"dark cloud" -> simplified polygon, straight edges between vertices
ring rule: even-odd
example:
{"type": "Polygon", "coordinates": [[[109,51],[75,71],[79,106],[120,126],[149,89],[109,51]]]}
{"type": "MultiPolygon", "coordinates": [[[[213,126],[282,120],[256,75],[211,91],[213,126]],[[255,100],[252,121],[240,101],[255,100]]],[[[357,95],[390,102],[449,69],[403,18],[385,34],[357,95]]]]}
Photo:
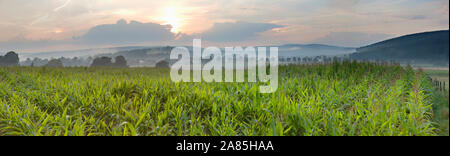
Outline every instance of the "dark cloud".
{"type": "Polygon", "coordinates": [[[137,43],[159,41],[169,41],[175,39],[175,34],[170,31],[171,27],[170,25],[163,25],[152,23],[143,23],[135,21],[128,22],[124,20],[120,20],[115,24],[105,24],[96,26],[92,28],[84,35],[80,37],[75,37],[74,39],[83,43],[88,44],[120,44],[137,43]]]}
{"type": "Polygon", "coordinates": [[[120,20],[113,24],[102,24],[89,29],[85,35],[74,37],[70,40],[29,40],[22,38],[5,42],[0,42],[1,50],[16,50],[20,51],[26,49],[31,49],[65,45],[80,46],[85,47],[105,45],[113,45],[117,46],[124,45],[130,45],[142,43],[153,43],[157,44],[166,42],[181,43],[190,43],[193,38],[201,38],[207,41],[218,42],[231,42],[250,41],[259,37],[259,33],[261,33],[276,28],[283,27],[279,25],[267,23],[252,23],[246,22],[224,23],[217,23],[210,29],[202,33],[193,35],[181,34],[175,34],[170,31],[171,27],[170,25],[163,25],[152,23],[143,23],[135,21],[128,22],[125,20],[120,20]]]}
{"type": "Polygon", "coordinates": [[[276,28],[280,28],[284,26],[274,24],[266,23],[251,23],[239,21],[240,22],[230,23],[215,23],[214,26],[210,29],[200,34],[196,35],[196,36],[200,37],[205,40],[217,42],[233,42],[246,41],[257,38],[259,34],[260,33],[276,28]]]}
{"type": "Polygon", "coordinates": [[[364,46],[378,42],[387,39],[393,35],[383,34],[375,34],[359,32],[332,32],[327,35],[323,37],[316,40],[315,42],[317,43],[333,45],[339,46],[354,47],[359,47],[364,46]]]}

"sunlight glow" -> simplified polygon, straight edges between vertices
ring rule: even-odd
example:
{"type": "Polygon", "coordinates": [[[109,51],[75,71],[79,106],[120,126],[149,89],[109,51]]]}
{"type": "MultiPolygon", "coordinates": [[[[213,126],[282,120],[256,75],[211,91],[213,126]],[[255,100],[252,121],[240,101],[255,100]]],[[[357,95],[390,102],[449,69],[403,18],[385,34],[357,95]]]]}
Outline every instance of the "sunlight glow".
{"type": "Polygon", "coordinates": [[[59,29],[57,29],[53,31],[54,33],[58,34],[63,32],[63,30],[59,29]]]}
{"type": "Polygon", "coordinates": [[[179,29],[182,23],[183,22],[181,18],[179,18],[179,13],[177,8],[168,8],[165,10],[164,17],[162,17],[162,21],[166,22],[162,24],[167,24],[172,26],[171,32],[176,33],[180,32],[180,30],[179,29]]]}
{"type": "Polygon", "coordinates": [[[113,14],[124,16],[129,16],[136,15],[136,12],[132,10],[123,9],[119,9],[121,10],[114,11],[113,14]]]}

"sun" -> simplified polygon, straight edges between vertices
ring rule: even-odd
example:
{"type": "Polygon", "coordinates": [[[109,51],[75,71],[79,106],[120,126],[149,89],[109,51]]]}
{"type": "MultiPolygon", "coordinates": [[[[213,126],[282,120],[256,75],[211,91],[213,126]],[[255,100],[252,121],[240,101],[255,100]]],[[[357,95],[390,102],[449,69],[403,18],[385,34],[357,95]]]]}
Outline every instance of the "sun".
{"type": "Polygon", "coordinates": [[[55,29],[53,32],[53,33],[58,34],[62,33],[64,31],[61,29],[55,29]]]}
{"type": "Polygon", "coordinates": [[[174,8],[167,8],[165,11],[164,16],[162,19],[162,21],[166,22],[163,24],[167,24],[172,26],[171,32],[176,33],[180,32],[180,27],[182,23],[182,19],[179,16],[179,14],[178,9],[174,8]]]}

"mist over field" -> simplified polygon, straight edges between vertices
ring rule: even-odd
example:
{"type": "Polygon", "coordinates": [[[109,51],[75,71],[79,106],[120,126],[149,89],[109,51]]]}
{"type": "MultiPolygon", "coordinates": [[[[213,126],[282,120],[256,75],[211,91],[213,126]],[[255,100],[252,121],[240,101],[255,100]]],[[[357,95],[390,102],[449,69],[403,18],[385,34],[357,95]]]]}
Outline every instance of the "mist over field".
{"type": "MultiPolygon", "coordinates": [[[[303,59],[314,59],[318,57],[336,57],[344,59],[376,61],[394,61],[417,66],[425,66],[448,67],[448,52],[449,42],[448,30],[441,30],[443,31],[427,32],[403,36],[360,47],[343,47],[320,44],[297,44],[269,45],[265,47],[278,47],[279,53],[279,57],[282,62],[293,63],[301,63],[303,59]]],[[[26,53],[19,55],[21,65],[30,66],[33,59],[41,59],[45,60],[58,59],[89,59],[79,66],[89,66],[93,58],[100,57],[111,57],[124,56],[131,67],[154,67],[160,61],[170,61],[169,57],[171,50],[177,46],[130,46],[126,47],[100,48],[78,50],[26,53]]],[[[192,45],[186,46],[192,53],[192,45]]],[[[64,66],[76,66],[66,62],[64,66]]],[[[222,47],[222,53],[225,53],[225,49],[222,47]]]]}

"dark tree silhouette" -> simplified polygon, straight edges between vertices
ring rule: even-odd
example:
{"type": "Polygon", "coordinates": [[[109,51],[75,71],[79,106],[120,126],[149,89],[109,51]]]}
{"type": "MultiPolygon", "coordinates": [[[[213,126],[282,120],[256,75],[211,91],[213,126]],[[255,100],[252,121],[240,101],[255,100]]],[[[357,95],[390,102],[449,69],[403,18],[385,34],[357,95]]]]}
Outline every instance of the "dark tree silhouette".
{"type": "Polygon", "coordinates": [[[125,58],[126,57],[120,56],[119,56],[115,57],[115,59],[114,66],[117,67],[126,67],[124,68],[128,67],[127,62],[125,58]]]}
{"type": "Polygon", "coordinates": [[[112,62],[111,60],[112,60],[111,58],[107,57],[99,57],[101,58],[96,58],[94,59],[92,65],[91,63],[91,67],[106,67],[111,66],[112,62]]]}
{"type": "Polygon", "coordinates": [[[121,67],[125,68],[128,67],[125,58],[122,56],[117,56],[114,63],[112,62],[112,58],[108,57],[104,57],[96,58],[94,59],[92,65],[91,63],[91,67],[121,67]]]}
{"type": "Polygon", "coordinates": [[[49,61],[46,66],[49,67],[64,67],[63,63],[62,63],[61,59],[53,59],[49,61]]]}
{"type": "Polygon", "coordinates": [[[169,68],[170,67],[169,62],[165,61],[167,60],[161,60],[163,61],[158,61],[160,62],[156,63],[156,67],[159,68],[169,68]]]}

